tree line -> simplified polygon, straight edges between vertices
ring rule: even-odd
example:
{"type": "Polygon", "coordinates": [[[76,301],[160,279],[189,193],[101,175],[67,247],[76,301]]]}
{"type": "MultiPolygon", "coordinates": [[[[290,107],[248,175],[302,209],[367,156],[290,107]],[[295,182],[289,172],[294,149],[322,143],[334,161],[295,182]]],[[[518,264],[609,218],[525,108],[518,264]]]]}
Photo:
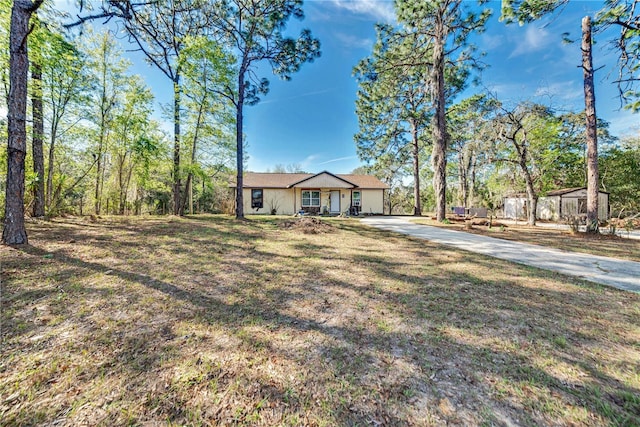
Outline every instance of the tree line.
{"type": "MultiPolygon", "coordinates": [[[[589,231],[597,232],[597,190],[610,191],[612,209],[618,212],[640,211],[640,205],[634,197],[640,188],[640,175],[630,172],[640,153],[640,134],[618,142],[608,131],[608,123],[596,118],[593,76],[591,16],[582,20],[582,45],[585,98],[585,109],[581,112],[561,112],[532,101],[511,103],[486,90],[461,100],[459,95],[468,88],[475,71],[481,69],[480,55],[469,41],[471,34],[483,32],[488,18],[493,12],[484,2],[403,0],[395,3],[396,25],[377,24],[377,37],[372,53],[353,69],[359,85],[356,104],[359,127],[355,140],[358,155],[367,165],[364,170],[374,173],[391,185],[388,210],[421,215],[426,204],[439,221],[446,219],[446,205],[497,207],[508,192],[521,191],[527,194],[530,225],[534,224],[538,196],[551,189],[586,186],[588,190],[587,215],[589,231]]],[[[634,1],[609,0],[594,18],[596,33],[612,27],[621,31],[611,40],[619,57],[617,85],[622,106],[636,113],[640,110],[640,2],[634,1]]],[[[550,13],[561,13],[567,1],[549,2],[503,0],[500,18],[507,23],[518,22],[525,24],[550,13]]]]}
{"type": "Polygon", "coordinates": [[[160,0],[146,3],[107,1],[96,4],[80,0],[78,16],[66,16],[40,0],[1,1],[2,36],[10,47],[10,54],[0,57],[4,95],[8,111],[6,163],[6,176],[3,242],[17,244],[28,242],[24,226],[25,207],[36,217],[72,211],[85,214],[159,212],[180,215],[197,210],[218,210],[234,201],[225,200],[229,173],[236,173],[235,217],[243,219],[242,183],[244,160],[243,114],[245,105],[255,105],[268,91],[268,79],[258,74],[258,63],[267,62],[275,75],[287,80],[304,64],[320,56],[320,43],[306,28],[293,38],[283,33],[290,18],[304,19],[301,0],[246,1],[160,0]],[[125,37],[127,46],[140,52],[149,63],[166,76],[173,95],[173,104],[165,107],[164,116],[174,124],[172,133],[153,120],[153,95],[143,80],[129,71],[130,63],[119,54],[122,48],[116,37],[125,37]],[[94,32],[85,25],[88,21],[108,24],[94,32]],[[31,133],[32,150],[27,150],[27,127],[31,133]],[[24,167],[29,159],[34,169],[24,167]]]}
{"type": "MultiPolygon", "coordinates": [[[[41,0],[0,0],[0,36],[11,49],[0,53],[3,98],[8,114],[2,129],[8,142],[2,160],[4,221],[3,242],[15,244],[26,243],[24,212],[37,217],[70,212],[85,214],[153,212],[180,214],[234,207],[236,218],[243,218],[242,186],[246,144],[243,133],[244,107],[258,102],[269,90],[269,81],[259,73],[258,64],[267,62],[275,75],[287,80],[305,64],[320,56],[320,42],[306,28],[293,37],[283,33],[288,20],[304,18],[301,0],[157,0],[150,2],[105,1],[97,3],[78,0],[78,15],[67,16],[41,0]],[[173,100],[162,112],[173,128],[167,129],[153,119],[153,95],[144,80],[130,72],[131,65],[121,54],[122,46],[137,51],[164,76],[173,100]],[[229,200],[226,177],[236,175],[236,200],[229,200]]],[[[554,187],[590,185],[590,194],[600,188],[611,192],[612,206],[620,211],[637,210],[638,174],[620,178],[638,164],[638,137],[618,142],[590,109],[588,97],[584,112],[562,113],[532,102],[510,103],[486,92],[462,100],[458,99],[481,64],[478,53],[468,39],[483,30],[492,11],[483,2],[402,0],[395,3],[396,25],[377,25],[377,41],[371,55],[355,66],[354,74],[359,84],[357,111],[360,131],[354,137],[359,157],[367,163],[366,169],[390,183],[389,211],[405,209],[419,216],[426,206],[444,221],[447,204],[496,206],[507,188],[525,190],[533,207],[539,194],[554,187]],[[599,137],[601,153],[585,150],[596,146],[599,137]],[[586,157],[599,160],[599,165],[587,162],[586,157]]],[[[605,28],[620,29],[614,41],[619,60],[617,83],[622,104],[634,112],[640,110],[637,72],[640,62],[638,0],[607,0],[595,18],[596,32],[605,28]]],[[[503,21],[527,23],[549,13],[560,13],[566,1],[551,2],[503,0],[501,12],[503,21]]],[[[590,34],[581,46],[586,58],[591,46],[590,34]]],[[[585,83],[593,72],[584,60],[585,83]]]]}

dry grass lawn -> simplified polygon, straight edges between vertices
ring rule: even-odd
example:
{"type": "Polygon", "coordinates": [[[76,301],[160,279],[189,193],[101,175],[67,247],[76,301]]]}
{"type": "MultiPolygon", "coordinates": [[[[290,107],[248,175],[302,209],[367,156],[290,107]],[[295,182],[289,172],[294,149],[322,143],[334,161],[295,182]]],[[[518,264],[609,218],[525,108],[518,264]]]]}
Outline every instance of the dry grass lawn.
{"type": "Polygon", "coordinates": [[[225,216],[106,218],[94,222],[74,218],[29,224],[29,247],[0,247],[2,270],[1,306],[0,425],[282,425],[289,426],[516,425],[547,426],[640,425],[640,295],[364,227],[354,219],[333,219],[304,226],[284,218],[262,217],[240,222],[225,216]]]}
{"type": "Polygon", "coordinates": [[[590,235],[582,232],[574,233],[568,230],[549,228],[540,226],[532,227],[522,222],[518,224],[503,224],[498,220],[493,220],[494,225],[490,228],[485,225],[486,219],[461,220],[451,219],[451,224],[444,224],[428,218],[420,218],[412,221],[416,223],[484,235],[491,237],[540,245],[575,252],[606,256],[640,262],[640,240],[625,237],[624,230],[621,236],[612,236],[604,233],[605,229],[602,234],[590,235]]]}

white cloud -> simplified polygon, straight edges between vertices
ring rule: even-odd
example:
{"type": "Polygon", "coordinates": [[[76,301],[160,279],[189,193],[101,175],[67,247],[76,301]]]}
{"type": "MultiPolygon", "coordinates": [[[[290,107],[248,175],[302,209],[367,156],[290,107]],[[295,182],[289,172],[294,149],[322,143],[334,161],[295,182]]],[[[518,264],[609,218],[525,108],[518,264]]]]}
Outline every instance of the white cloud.
{"type": "Polygon", "coordinates": [[[523,95],[526,89],[526,85],[519,83],[502,83],[498,84],[492,84],[485,88],[491,95],[495,95],[499,99],[514,99],[514,97],[523,95]]]}
{"type": "MultiPolygon", "coordinates": [[[[53,8],[58,11],[68,14],[74,19],[79,12],[78,2],[73,0],[53,0],[53,8]]],[[[95,9],[96,5],[94,5],[92,1],[84,1],[83,14],[86,14],[91,11],[95,9]]]]}
{"type": "Polygon", "coordinates": [[[517,44],[513,52],[511,53],[510,58],[516,57],[518,56],[540,51],[545,49],[554,39],[548,31],[544,28],[533,25],[528,25],[525,31],[524,38],[517,41],[517,44]]]}
{"type": "Polygon", "coordinates": [[[573,109],[576,101],[581,101],[583,97],[582,86],[582,81],[569,79],[549,81],[544,78],[537,80],[533,79],[522,81],[491,83],[484,87],[484,90],[502,100],[509,100],[514,102],[527,101],[535,101],[555,108],[566,109],[573,109]]]}
{"type": "Polygon", "coordinates": [[[565,81],[559,81],[552,83],[541,83],[536,90],[534,94],[535,97],[547,97],[552,100],[557,99],[567,102],[571,102],[582,99],[584,95],[578,82],[573,80],[569,80],[565,81]]]}
{"type": "Polygon", "coordinates": [[[312,96],[319,95],[331,92],[334,89],[322,89],[320,90],[312,91],[299,94],[282,99],[269,99],[261,100],[258,105],[270,104],[282,101],[287,101],[294,100],[299,98],[308,97],[312,96]]]}
{"type": "Polygon", "coordinates": [[[346,160],[358,159],[357,158],[357,156],[346,156],[348,157],[343,157],[337,158],[322,162],[318,163],[318,165],[323,165],[331,163],[340,162],[346,160]]]}
{"type": "Polygon", "coordinates": [[[362,15],[386,22],[395,22],[395,14],[393,6],[393,1],[389,0],[331,0],[331,2],[336,8],[345,10],[358,15],[362,15]]]}
{"type": "Polygon", "coordinates": [[[484,50],[492,50],[497,48],[501,46],[504,42],[503,36],[497,34],[495,35],[491,35],[484,33],[480,37],[479,47],[484,50]]]}
{"type": "Polygon", "coordinates": [[[336,38],[342,43],[344,47],[351,48],[365,49],[369,51],[372,49],[374,42],[371,38],[360,38],[356,36],[351,34],[339,33],[335,33],[336,38]]]}
{"type": "Polygon", "coordinates": [[[635,136],[640,132],[639,117],[638,113],[635,114],[628,110],[622,110],[614,112],[610,116],[610,133],[618,137],[631,136],[635,136]]]}
{"type": "Polygon", "coordinates": [[[306,157],[301,163],[300,161],[300,165],[303,170],[307,170],[308,169],[312,166],[317,164],[316,161],[322,156],[319,154],[311,154],[306,157]]]}

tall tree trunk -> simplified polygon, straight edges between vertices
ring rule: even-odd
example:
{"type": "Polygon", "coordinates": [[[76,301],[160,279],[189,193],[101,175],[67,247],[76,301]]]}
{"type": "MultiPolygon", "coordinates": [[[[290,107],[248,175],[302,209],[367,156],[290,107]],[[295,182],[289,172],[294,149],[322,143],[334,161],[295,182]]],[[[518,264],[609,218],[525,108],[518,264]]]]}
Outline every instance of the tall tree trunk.
{"type": "Polygon", "coordinates": [[[204,113],[204,102],[200,102],[197,119],[192,142],[192,146],[189,172],[188,172],[184,196],[182,202],[182,212],[184,212],[188,201],[189,201],[189,213],[193,214],[192,186],[193,182],[193,166],[196,161],[197,144],[199,136],[199,131],[201,127],[204,113]]]}
{"type": "Polygon", "coordinates": [[[33,217],[43,217],[45,214],[45,179],[43,147],[44,128],[43,113],[42,90],[42,70],[40,64],[32,63],[32,115],[33,119],[32,140],[32,146],[33,166],[37,179],[36,185],[34,189],[34,194],[33,217]]]}
{"type": "Polygon", "coordinates": [[[245,91],[244,76],[244,71],[241,70],[238,77],[238,98],[236,108],[236,146],[237,154],[236,165],[237,169],[236,184],[236,219],[244,219],[243,198],[243,108],[245,91]]]}
{"type": "Polygon", "coordinates": [[[420,179],[419,156],[419,142],[417,126],[415,122],[411,122],[413,161],[414,189],[414,216],[421,216],[422,212],[421,211],[420,188],[420,179]]]}
{"type": "Polygon", "coordinates": [[[29,23],[32,13],[41,5],[42,0],[29,1],[23,0],[13,0],[10,28],[10,83],[8,107],[8,129],[7,172],[5,206],[5,217],[2,240],[6,244],[28,244],[24,220],[24,195],[25,173],[26,143],[26,124],[27,82],[29,64],[28,60],[27,39],[29,32],[29,23]]]}
{"type": "Polygon", "coordinates": [[[534,226],[536,224],[537,202],[537,195],[534,186],[534,180],[527,166],[527,150],[525,144],[520,151],[520,160],[519,165],[524,175],[528,204],[527,221],[528,225],[534,226]]]}
{"type": "Polygon", "coordinates": [[[101,211],[102,189],[103,183],[102,179],[103,165],[103,154],[107,136],[107,116],[111,107],[110,100],[107,99],[107,55],[106,42],[100,46],[102,56],[100,65],[101,69],[101,85],[100,110],[100,125],[96,158],[96,163],[97,167],[95,189],[94,195],[95,201],[94,211],[96,215],[100,215],[101,211]]]}
{"type": "Polygon", "coordinates": [[[181,210],[184,214],[186,211],[187,204],[189,204],[189,214],[193,214],[193,209],[191,197],[191,188],[193,179],[193,175],[190,170],[186,178],[185,187],[185,191],[182,198],[182,203],[181,201],[182,206],[181,210]]]}
{"type": "Polygon", "coordinates": [[[595,103],[595,95],[593,79],[592,48],[591,25],[590,17],[583,17],[582,24],[582,53],[584,84],[586,123],[587,159],[587,225],[586,229],[588,233],[599,233],[598,214],[598,182],[599,180],[598,173],[597,125],[595,103]]]}
{"type": "Polygon", "coordinates": [[[182,215],[183,211],[180,197],[181,189],[180,162],[180,104],[181,90],[180,85],[179,76],[176,72],[176,77],[173,84],[174,90],[174,143],[173,166],[173,197],[174,207],[173,211],[174,215],[182,215]]]}
{"type": "Polygon", "coordinates": [[[128,210],[128,214],[126,209],[126,208],[128,200],[128,191],[130,187],[131,179],[134,166],[132,160],[130,162],[130,166],[127,170],[127,176],[126,174],[124,193],[123,201],[124,209],[122,209],[123,214],[127,213],[128,215],[130,213],[130,209],[128,210]]]}
{"type": "Polygon", "coordinates": [[[55,118],[54,116],[51,128],[50,143],[49,147],[48,160],[48,165],[46,187],[46,205],[48,210],[50,211],[52,206],[55,204],[53,190],[53,176],[54,172],[55,152],[55,143],[57,136],[57,124],[55,124],[55,118]]]}
{"type": "Polygon", "coordinates": [[[127,155],[126,150],[123,155],[118,155],[118,182],[119,188],[118,207],[118,211],[120,215],[125,215],[126,194],[125,183],[126,179],[125,174],[125,167],[127,155]]]}
{"type": "Polygon", "coordinates": [[[464,149],[460,149],[458,152],[458,162],[459,184],[459,200],[462,206],[467,207],[468,197],[468,181],[467,172],[469,167],[466,159],[465,158],[464,149]]]}
{"type": "Polygon", "coordinates": [[[96,215],[100,215],[100,212],[102,204],[102,186],[100,185],[102,181],[102,155],[104,144],[106,137],[105,132],[104,114],[100,120],[100,135],[98,138],[98,151],[96,154],[96,185],[94,197],[95,201],[94,211],[96,215]]]}
{"type": "Polygon", "coordinates": [[[529,209],[528,207],[528,214],[527,221],[528,225],[534,226],[536,223],[537,199],[537,196],[535,192],[532,180],[529,175],[526,181],[526,189],[529,209]]]}
{"type": "MultiPolygon", "coordinates": [[[[102,196],[104,192],[104,185],[109,158],[103,147],[102,154],[101,158],[102,166],[101,170],[98,176],[99,178],[98,184],[99,204],[100,211],[102,211],[102,196]]],[[[107,198],[107,215],[108,213],[108,196],[107,198]]]]}
{"type": "Polygon", "coordinates": [[[189,213],[193,215],[194,213],[193,194],[193,174],[191,174],[192,179],[191,180],[189,183],[188,189],[189,195],[189,213]]]}
{"type": "Polygon", "coordinates": [[[477,159],[475,155],[471,155],[469,176],[470,178],[468,194],[468,201],[472,207],[474,204],[475,194],[476,172],[476,167],[477,159]]]}
{"type": "Polygon", "coordinates": [[[134,211],[134,215],[141,215],[142,196],[142,192],[139,187],[140,186],[136,185],[136,197],[134,205],[135,209],[134,211]]]}
{"type": "Polygon", "coordinates": [[[444,42],[446,39],[446,29],[441,16],[437,16],[435,22],[435,34],[433,52],[433,69],[431,78],[431,82],[433,86],[434,96],[435,111],[433,131],[433,141],[432,160],[434,172],[433,183],[436,205],[436,217],[437,221],[442,221],[446,219],[446,134],[445,101],[444,62],[444,42]]]}

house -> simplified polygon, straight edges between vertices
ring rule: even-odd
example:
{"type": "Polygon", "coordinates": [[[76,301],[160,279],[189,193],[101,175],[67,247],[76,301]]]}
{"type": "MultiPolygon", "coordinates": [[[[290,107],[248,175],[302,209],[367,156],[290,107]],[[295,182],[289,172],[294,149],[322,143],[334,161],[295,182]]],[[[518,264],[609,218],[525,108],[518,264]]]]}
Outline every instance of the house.
{"type": "Polygon", "coordinates": [[[317,174],[297,173],[262,173],[246,172],[243,177],[243,189],[244,211],[259,214],[275,214],[292,215],[301,211],[312,214],[337,214],[348,212],[355,214],[384,214],[384,193],[389,187],[374,176],[346,174],[333,174],[325,171],[317,174]]]}
{"type": "MultiPolygon", "coordinates": [[[[575,188],[569,188],[550,191],[544,196],[538,198],[536,213],[537,219],[558,221],[568,217],[586,216],[587,206],[586,208],[587,190],[584,186],[575,188]]],[[[503,199],[504,205],[504,218],[527,218],[527,197],[521,194],[516,194],[503,199]]],[[[599,191],[598,202],[598,218],[603,221],[609,219],[609,193],[603,191],[599,191]]]]}

